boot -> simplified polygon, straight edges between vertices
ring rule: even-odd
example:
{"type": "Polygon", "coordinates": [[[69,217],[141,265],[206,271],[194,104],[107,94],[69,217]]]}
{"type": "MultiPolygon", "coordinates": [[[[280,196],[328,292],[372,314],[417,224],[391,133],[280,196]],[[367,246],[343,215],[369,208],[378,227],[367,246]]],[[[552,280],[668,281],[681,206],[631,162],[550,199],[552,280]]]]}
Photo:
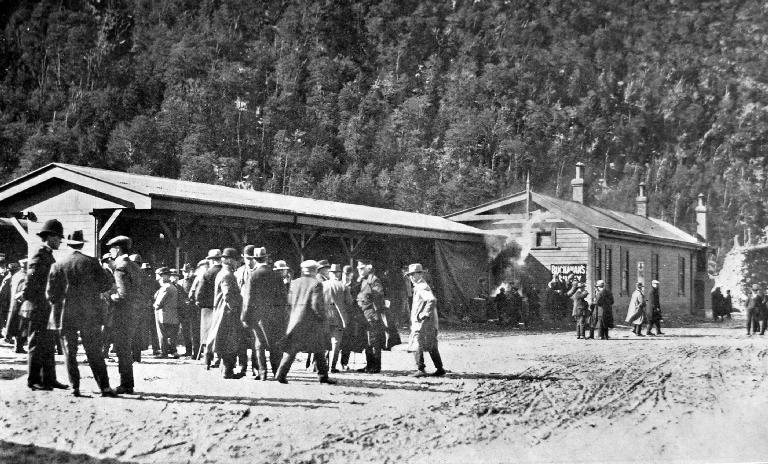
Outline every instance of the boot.
{"type": "Polygon", "coordinates": [[[590,335],[589,335],[588,339],[594,339],[594,328],[590,328],[589,331],[590,335]]]}

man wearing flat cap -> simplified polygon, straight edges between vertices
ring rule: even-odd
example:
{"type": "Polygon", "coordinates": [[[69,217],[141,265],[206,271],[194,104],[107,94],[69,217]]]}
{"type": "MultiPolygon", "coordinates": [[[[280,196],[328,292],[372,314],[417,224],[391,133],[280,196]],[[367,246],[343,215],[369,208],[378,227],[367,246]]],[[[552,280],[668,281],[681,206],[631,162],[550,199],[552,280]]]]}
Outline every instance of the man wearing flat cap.
{"type": "Polygon", "coordinates": [[[46,288],[51,267],[55,261],[52,251],[58,249],[63,238],[63,226],[58,220],[52,219],[45,222],[38,234],[43,243],[36,253],[29,259],[27,276],[22,298],[22,312],[26,312],[30,321],[30,329],[28,363],[28,388],[35,390],[50,390],[54,388],[69,388],[56,380],[54,352],[56,341],[55,331],[49,330],[50,306],[46,297],[46,288]]]}
{"type": "Polygon", "coordinates": [[[760,328],[759,325],[760,313],[765,304],[763,296],[760,291],[760,286],[757,284],[752,284],[751,291],[746,304],[746,319],[747,335],[750,336],[753,332],[757,333],[760,328]]]}
{"type": "Polygon", "coordinates": [[[129,255],[132,245],[132,240],[126,236],[117,236],[106,243],[114,260],[115,290],[110,296],[114,306],[113,316],[114,326],[113,338],[118,359],[118,368],[120,375],[120,385],[114,390],[119,394],[133,394],[134,390],[133,363],[133,346],[134,338],[139,336],[138,332],[142,318],[142,312],[143,285],[147,281],[138,264],[129,259],[129,255]]]}
{"type": "Polygon", "coordinates": [[[428,352],[436,369],[433,376],[444,376],[445,372],[439,351],[437,338],[439,326],[436,299],[428,284],[423,277],[424,270],[421,264],[415,263],[408,266],[407,275],[413,285],[413,298],[410,317],[411,325],[411,332],[408,350],[413,353],[417,370],[413,375],[417,377],[426,376],[424,357],[424,351],[428,352]]]}
{"type": "Polygon", "coordinates": [[[290,314],[288,324],[285,335],[280,343],[284,353],[277,372],[276,378],[281,383],[287,383],[287,375],[298,351],[312,354],[315,360],[320,383],[336,383],[328,378],[328,365],[324,354],[330,347],[326,323],[326,315],[323,300],[322,284],[316,279],[318,264],[313,260],[308,260],[301,263],[301,276],[291,282],[289,294],[290,314]]]}
{"type": "Polygon", "coordinates": [[[231,379],[243,377],[234,373],[236,358],[240,345],[240,339],[242,334],[240,318],[242,310],[242,297],[234,275],[234,271],[240,256],[234,248],[225,248],[221,256],[221,271],[215,276],[214,287],[214,311],[212,324],[208,335],[207,346],[213,347],[214,352],[221,358],[224,369],[224,379],[231,379]]]}
{"type": "MultiPolygon", "coordinates": [[[[201,312],[200,333],[201,343],[205,344],[209,337],[210,328],[213,321],[215,282],[216,276],[222,268],[222,253],[220,249],[210,249],[206,257],[208,264],[208,268],[203,275],[196,290],[195,297],[195,301],[201,312]]],[[[209,357],[210,349],[205,349],[206,356],[209,357]]]]}
{"type": "Polygon", "coordinates": [[[269,369],[267,365],[266,350],[269,350],[269,364],[272,374],[276,375],[283,352],[277,347],[277,343],[285,333],[287,320],[287,300],[281,276],[268,265],[266,249],[262,247],[250,250],[254,267],[249,273],[242,286],[243,307],[241,317],[241,324],[251,332],[253,343],[252,349],[256,354],[259,378],[263,381],[267,380],[269,369]]]}
{"type": "Polygon", "coordinates": [[[78,230],[69,235],[66,241],[73,252],[52,266],[47,287],[47,297],[52,307],[51,321],[60,332],[67,369],[74,396],[80,396],[80,375],[77,363],[78,334],[82,342],[89,365],[102,396],[115,396],[114,391],[110,387],[107,370],[102,351],[101,327],[103,314],[102,310],[101,293],[108,291],[112,286],[112,278],[101,266],[98,260],[81,252],[85,242],[82,231],[78,230]]]}
{"type": "Polygon", "coordinates": [[[379,278],[373,274],[373,266],[369,260],[358,260],[358,268],[360,287],[357,297],[357,304],[363,312],[367,323],[367,337],[368,345],[365,351],[366,355],[366,366],[358,371],[369,373],[377,373],[381,371],[381,352],[385,345],[386,340],[383,316],[385,310],[384,299],[384,288],[379,278]]]}

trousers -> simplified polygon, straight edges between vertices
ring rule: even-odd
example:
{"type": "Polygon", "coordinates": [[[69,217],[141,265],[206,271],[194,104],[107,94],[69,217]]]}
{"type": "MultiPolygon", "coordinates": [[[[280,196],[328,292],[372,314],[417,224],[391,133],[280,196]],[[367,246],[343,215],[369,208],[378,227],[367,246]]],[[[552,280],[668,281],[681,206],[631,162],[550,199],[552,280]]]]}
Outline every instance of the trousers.
{"type": "Polygon", "coordinates": [[[56,342],[56,337],[55,332],[44,327],[36,327],[31,330],[29,339],[28,354],[28,385],[39,384],[46,385],[50,385],[56,382],[55,361],[54,357],[56,342]]]}
{"type": "Polygon", "coordinates": [[[269,346],[267,337],[260,325],[251,329],[253,334],[254,348],[254,353],[256,354],[258,369],[262,378],[266,378],[267,372],[268,372],[266,350],[269,348],[269,363],[272,373],[276,376],[281,362],[282,354],[279,350],[269,346]]]}
{"type": "MultiPolygon", "coordinates": [[[[281,361],[276,374],[276,379],[279,381],[285,381],[288,373],[297,353],[296,351],[292,350],[283,353],[281,361]]],[[[328,377],[328,365],[325,356],[325,351],[311,353],[316,363],[318,378],[322,379],[328,377]]]]}
{"type": "MultiPolygon", "coordinates": [[[[440,353],[439,352],[437,344],[430,350],[428,352],[436,369],[441,370],[443,369],[443,365],[440,353]]],[[[424,355],[424,351],[419,349],[413,353],[417,369],[421,371],[425,369],[424,355]]]]}
{"type": "Polygon", "coordinates": [[[115,322],[113,337],[115,345],[115,349],[118,359],[118,368],[120,376],[120,386],[129,389],[134,389],[133,364],[134,360],[132,347],[134,340],[138,335],[138,331],[143,330],[143,325],[141,325],[138,317],[127,317],[123,320],[115,322]]]}
{"type": "Polygon", "coordinates": [[[162,355],[165,356],[169,354],[176,354],[177,350],[177,341],[179,329],[179,325],[175,324],[161,323],[155,319],[157,331],[157,335],[160,342],[160,350],[162,355]]]}
{"type": "MultiPolygon", "coordinates": [[[[99,326],[83,327],[79,331],[88,362],[96,382],[100,390],[104,390],[110,388],[107,370],[102,351],[102,347],[101,332],[99,326]]],[[[80,386],[80,374],[77,363],[78,341],[78,329],[64,329],[61,333],[62,343],[69,380],[73,388],[78,389],[80,386]]]]}

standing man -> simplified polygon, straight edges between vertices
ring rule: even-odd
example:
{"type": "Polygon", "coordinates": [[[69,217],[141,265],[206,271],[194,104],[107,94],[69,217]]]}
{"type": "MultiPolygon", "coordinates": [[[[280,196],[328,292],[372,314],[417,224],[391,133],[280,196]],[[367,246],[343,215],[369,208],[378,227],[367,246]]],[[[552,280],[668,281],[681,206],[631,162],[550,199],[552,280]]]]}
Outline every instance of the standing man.
{"type": "Polygon", "coordinates": [[[659,280],[652,280],[652,287],[649,293],[647,308],[648,320],[647,335],[654,335],[651,330],[655,325],[656,329],[657,335],[663,335],[660,328],[660,324],[662,317],[660,306],[659,284],[659,280]]]}
{"type": "Polygon", "coordinates": [[[103,316],[101,294],[111,288],[112,284],[111,278],[96,259],[81,253],[84,242],[83,231],[77,230],[67,238],[67,245],[75,251],[53,265],[50,272],[47,290],[47,297],[52,306],[51,320],[55,327],[60,330],[65,355],[66,365],[74,396],[80,396],[80,375],[77,363],[78,339],[79,334],[92,372],[102,396],[116,396],[114,391],[110,388],[107,370],[102,351],[101,325],[103,316]]]}
{"type": "Polygon", "coordinates": [[[214,347],[214,351],[221,358],[224,369],[224,379],[242,378],[242,375],[235,375],[234,370],[236,359],[240,346],[241,328],[240,316],[242,312],[242,297],[234,274],[239,258],[237,251],[233,248],[225,248],[221,256],[221,271],[215,276],[214,289],[214,313],[206,345],[214,347]]]}
{"type": "Polygon", "coordinates": [[[317,261],[318,265],[318,269],[316,279],[321,282],[329,281],[330,262],[324,259],[317,261]]]}
{"type": "Polygon", "coordinates": [[[127,236],[116,236],[106,244],[114,261],[115,290],[110,297],[114,305],[113,321],[114,320],[113,335],[118,361],[118,368],[120,375],[120,385],[114,390],[118,394],[133,394],[134,390],[133,364],[134,360],[132,351],[134,338],[140,335],[139,331],[142,326],[143,295],[146,278],[137,264],[129,259],[129,253],[133,241],[127,236]]]}
{"type": "Polygon", "coordinates": [[[412,376],[419,377],[426,376],[423,352],[428,352],[436,369],[433,376],[443,376],[446,372],[443,367],[442,360],[438,348],[438,341],[437,337],[439,326],[436,299],[429,286],[423,277],[423,268],[420,263],[410,264],[407,273],[413,285],[413,300],[410,317],[411,325],[411,332],[408,351],[413,352],[417,370],[412,376]]]}
{"type": "Polygon", "coordinates": [[[586,299],[588,293],[586,290],[586,283],[580,282],[576,284],[569,290],[568,295],[572,300],[572,315],[576,322],[577,339],[587,339],[585,330],[588,323],[589,313],[589,308],[586,299]]]}
{"type": "Polygon", "coordinates": [[[750,336],[753,332],[757,333],[759,329],[759,312],[764,303],[762,295],[760,293],[760,286],[757,284],[753,284],[751,288],[752,291],[748,298],[746,305],[746,317],[747,335],[750,336]]]}
{"type": "Polygon", "coordinates": [[[326,323],[326,315],[323,303],[323,296],[322,285],[317,279],[317,273],[318,263],[313,260],[308,260],[301,263],[301,276],[291,282],[289,294],[289,303],[291,308],[287,330],[285,335],[281,341],[284,353],[277,372],[276,379],[281,383],[287,383],[287,375],[298,352],[306,352],[314,355],[320,383],[335,384],[328,376],[328,365],[324,354],[330,347],[326,323]]]}
{"type": "Polygon", "coordinates": [[[277,347],[277,342],[285,334],[286,326],[286,310],[287,301],[281,276],[268,265],[268,254],[264,247],[252,249],[253,268],[249,273],[242,287],[243,306],[240,318],[243,326],[251,332],[253,339],[253,350],[256,355],[259,378],[263,381],[267,380],[269,370],[267,365],[266,350],[269,350],[269,363],[273,376],[277,374],[281,358],[281,352],[277,347]]]}
{"type": "MultiPolygon", "coordinates": [[[[221,249],[210,249],[206,258],[208,262],[208,268],[203,275],[195,294],[195,301],[201,312],[200,321],[200,339],[202,344],[205,344],[209,337],[210,328],[213,321],[215,282],[216,276],[222,268],[221,262],[222,254],[221,249]]],[[[206,355],[207,363],[210,364],[209,355],[210,351],[209,347],[206,347],[206,355]]],[[[202,350],[197,354],[202,355],[202,350]]]]}
{"type": "Polygon", "coordinates": [[[22,259],[17,266],[9,266],[14,272],[11,278],[9,291],[10,305],[5,334],[5,341],[10,344],[15,340],[15,353],[22,354],[28,353],[23,348],[26,341],[25,331],[26,325],[20,313],[21,299],[26,277],[27,259],[22,259]]]}
{"type": "Polygon", "coordinates": [[[28,387],[33,390],[50,390],[54,388],[66,389],[68,386],[58,382],[56,378],[54,352],[56,341],[55,331],[48,329],[51,309],[46,296],[46,290],[50,269],[55,261],[52,251],[58,249],[63,238],[63,226],[58,220],[54,219],[45,222],[41,230],[38,234],[42,241],[42,245],[29,261],[26,282],[23,293],[22,312],[27,311],[30,322],[30,329],[28,363],[28,387]]]}
{"type": "Polygon", "coordinates": [[[352,298],[349,290],[341,281],[342,267],[338,264],[333,264],[329,270],[329,279],[322,282],[324,302],[329,328],[331,342],[330,365],[330,369],[333,374],[339,372],[336,367],[342,344],[344,332],[348,325],[349,315],[349,310],[352,304],[352,298]]]}
{"type": "Polygon", "coordinates": [[[179,299],[183,304],[185,309],[184,314],[180,314],[181,331],[186,350],[184,354],[192,359],[197,357],[197,351],[200,342],[199,337],[199,325],[200,321],[199,316],[199,310],[189,296],[195,276],[193,266],[189,263],[185,263],[182,269],[182,278],[177,282],[180,289],[179,299]]]}
{"type": "Polygon", "coordinates": [[[357,303],[363,312],[367,323],[367,339],[368,345],[365,351],[366,355],[366,366],[357,372],[376,373],[381,372],[381,352],[385,344],[385,329],[382,319],[382,314],[386,309],[384,305],[384,288],[378,277],[373,274],[373,266],[369,260],[359,260],[357,269],[359,274],[360,289],[357,295],[357,303]]]}
{"type": "Polygon", "coordinates": [[[605,288],[605,284],[603,280],[598,280],[596,283],[596,298],[595,303],[597,315],[596,316],[595,326],[598,330],[599,339],[605,340],[609,339],[609,330],[613,319],[612,314],[612,306],[614,302],[613,296],[611,292],[605,288]]]}
{"type": "Polygon", "coordinates": [[[642,327],[644,322],[645,314],[646,300],[643,291],[643,284],[637,281],[636,288],[631,297],[625,321],[626,322],[633,324],[633,333],[640,337],[644,336],[642,333],[642,327]]]}
{"type": "Polygon", "coordinates": [[[154,293],[153,306],[155,316],[157,336],[160,343],[160,358],[166,358],[170,355],[174,358],[178,358],[177,349],[177,337],[179,329],[178,320],[178,291],[175,285],[170,279],[172,271],[167,267],[161,267],[156,270],[159,285],[159,289],[154,293]]]}

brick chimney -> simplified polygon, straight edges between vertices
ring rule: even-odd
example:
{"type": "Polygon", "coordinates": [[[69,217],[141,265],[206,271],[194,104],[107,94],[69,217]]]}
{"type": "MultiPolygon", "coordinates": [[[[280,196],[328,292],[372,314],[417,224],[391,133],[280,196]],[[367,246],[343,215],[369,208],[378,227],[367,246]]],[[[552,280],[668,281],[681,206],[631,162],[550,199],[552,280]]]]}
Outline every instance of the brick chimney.
{"type": "Polygon", "coordinates": [[[648,217],[648,201],[646,193],[646,184],[642,181],[639,185],[639,191],[638,196],[636,199],[636,214],[644,217],[648,217]]]}
{"type": "Polygon", "coordinates": [[[584,169],[585,165],[581,162],[576,162],[576,173],[575,178],[571,181],[572,189],[572,198],[574,202],[584,203],[584,169]]]}
{"type": "Polygon", "coordinates": [[[708,209],[705,203],[705,197],[703,193],[698,194],[698,201],[697,205],[695,209],[696,216],[697,232],[696,230],[697,239],[702,242],[707,243],[707,213],[708,209]]]}

